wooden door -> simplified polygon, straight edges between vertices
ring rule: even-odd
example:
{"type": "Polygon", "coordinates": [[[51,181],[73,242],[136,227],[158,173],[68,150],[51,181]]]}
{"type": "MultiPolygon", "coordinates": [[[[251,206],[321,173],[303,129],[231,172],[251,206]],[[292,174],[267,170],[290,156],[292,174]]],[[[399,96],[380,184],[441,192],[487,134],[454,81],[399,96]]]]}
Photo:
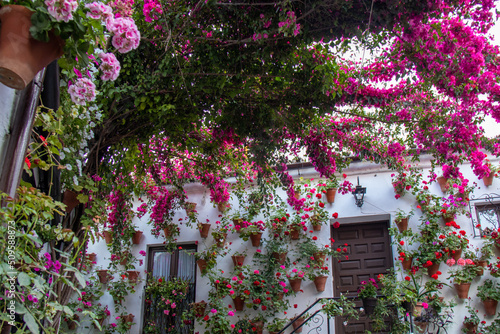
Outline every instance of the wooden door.
{"type": "MultiPolygon", "coordinates": [[[[356,296],[361,281],[366,281],[370,278],[375,278],[380,274],[386,273],[386,270],[393,267],[392,250],[388,231],[389,221],[381,221],[377,222],[358,224],[342,224],[338,229],[332,229],[332,236],[335,240],[335,245],[347,243],[348,259],[340,262],[334,261],[333,265],[334,273],[334,293],[337,298],[341,293],[351,296],[356,296]]],[[[370,319],[362,313],[358,321],[350,321],[345,327],[343,324],[343,319],[336,319],[336,334],[364,333],[366,329],[370,330],[370,319]]],[[[356,306],[361,308],[361,302],[357,301],[356,306]]]]}

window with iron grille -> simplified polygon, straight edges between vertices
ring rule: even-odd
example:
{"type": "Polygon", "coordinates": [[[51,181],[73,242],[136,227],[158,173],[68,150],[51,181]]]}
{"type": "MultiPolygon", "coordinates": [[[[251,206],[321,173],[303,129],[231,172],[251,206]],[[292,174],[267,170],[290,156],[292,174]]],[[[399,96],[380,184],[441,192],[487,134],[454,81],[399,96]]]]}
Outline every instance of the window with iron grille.
{"type": "MultiPolygon", "coordinates": [[[[168,333],[189,334],[194,333],[194,324],[189,322],[183,322],[181,316],[184,311],[189,309],[189,304],[195,302],[196,270],[196,264],[193,252],[196,252],[196,245],[182,245],[182,248],[170,253],[166,251],[164,246],[153,246],[148,248],[148,273],[150,273],[148,280],[152,279],[157,280],[161,278],[167,280],[171,280],[179,278],[189,281],[189,285],[185,298],[181,302],[176,304],[175,309],[172,313],[165,314],[162,304],[166,303],[159,297],[152,298],[149,296],[145,295],[143,333],[151,333],[164,334],[168,333]]],[[[145,283],[150,285],[150,282],[145,283]]]]}
{"type": "Polygon", "coordinates": [[[481,237],[485,235],[489,235],[493,231],[497,229],[500,225],[500,203],[492,203],[488,204],[482,204],[484,205],[476,204],[475,207],[476,215],[478,224],[474,227],[479,230],[479,234],[481,237]]]}

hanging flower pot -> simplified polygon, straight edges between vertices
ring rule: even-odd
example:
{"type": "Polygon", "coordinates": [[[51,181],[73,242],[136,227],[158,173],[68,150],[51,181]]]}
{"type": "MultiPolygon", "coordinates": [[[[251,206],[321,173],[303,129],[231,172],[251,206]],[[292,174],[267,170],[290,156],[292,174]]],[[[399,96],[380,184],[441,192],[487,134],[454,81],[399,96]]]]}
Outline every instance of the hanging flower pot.
{"type": "Polygon", "coordinates": [[[425,333],[426,330],[428,325],[428,322],[418,321],[414,321],[415,329],[416,329],[418,333],[425,333]]]}
{"type": "Polygon", "coordinates": [[[227,202],[222,202],[217,204],[218,210],[218,211],[223,212],[225,212],[228,208],[229,206],[227,202]]]}
{"type": "Polygon", "coordinates": [[[280,253],[276,252],[273,252],[272,255],[275,260],[280,264],[284,264],[286,260],[287,256],[287,252],[280,253]]]}
{"type": "Polygon", "coordinates": [[[487,266],[488,262],[484,260],[479,260],[477,261],[476,262],[477,276],[482,276],[484,273],[484,268],[487,266]]]}
{"type": "Polygon", "coordinates": [[[326,258],[326,254],[325,254],[321,252],[316,252],[318,253],[314,253],[313,256],[314,260],[318,263],[319,266],[323,266],[326,258]]]}
{"type": "Polygon", "coordinates": [[[1,326],[0,327],[0,333],[3,334],[7,334],[11,333],[12,325],[7,322],[8,321],[3,321],[1,326]]]}
{"type": "Polygon", "coordinates": [[[409,270],[411,269],[413,257],[410,257],[402,261],[402,269],[405,270],[409,270]]]}
{"type": "Polygon", "coordinates": [[[264,325],[264,322],[261,320],[257,321],[251,322],[252,327],[256,328],[255,329],[256,334],[262,334],[264,325]]]}
{"type": "Polygon", "coordinates": [[[177,227],[173,226],[175,225],[169,224],[163,229],[165,238],[168,238],[172,236],[173,230],[173,229],[177,227]]]}
{"type": "Polygon", "coordinates": [[[300,278],[296,278],[294,279],[289,279],[289,281],[292,291],[297,292],[299,292],[300,291],[302,279],[300,278]]]}
{"type": "Polygon", "coordinates": [[[91,254],[87,254],[87,257],[90,262],[96,262],[96,253],[89,253],[91,254]]]}
{"type": "Polygon", "coordinates": [[[436,179],[440,187],[442,192],[445,193],[447,192],[450,186],[447,182],[448,180],[448,179],[442,176],[440,176],[436,179]]]}
{"type": "Polygon", "coordinates": [[[325,290],[327,278],[329,278],[326,276],[318,276],[314,278],[314,282],[317,292],[322,292],[325,290]]]}
{"type": "Polygon", "coordinates": [[[251,233],[250,238],[252,245],[252,246],[257,247],[261,246],[260,245],[261,239],[263,233],[261,232],[257,232],[259,233],[252,234],[251,233]]]}
{"type": "Polygon", "coordinates": [[[196,303],[192,303],[191,306],[196,317],[202,317],[205,313],[206,308],[207,304],[204,300],[201,301],[196,303]]]}
{"type": "Polygon", "coordinates": [[[293,229],[290,232],[290,238],[293,240],[298,240],[300,236],[300,234],[299,230],[293,229]]]}
{"type": "Polygon", "coordinates": [[[457,292],[459,298],[462,299],[467,299],[471,283],[463,283],[457,284],[455,283],[454,285],[457,292]]]}
{"type": "Polygon", "coordinates": [[[469,334],[477,333],[478,324],[476,324],[468,322],[469,323],[463,323],[464,328],[466,329],[466,333],[469,334]]]}
{"type": "Polygon", "coordinates": [[[322,227],[322,225],[320,224],[312,224],[312,227],[314,231],[321,231],[322,227]]]}
{"type": "Polygon", "coordinates": [[[242,311],[244,308],[245,304],[244,299],[243,299],[239,296],[234,296],[233,299],[233,303],[236,311],[242,311]]]}
{"type": "Polygon", "coordinates": [[[439,269],[440,265],[439,261],[438,263],[434,263],[430,266],[427,267],[428,275],[432,277],[432,276],[436,274],[439,269]]]}
{"type": "Polygon", "coordinates": [[[496,313],[498,302],[497,300],[490,299],[482,300],[486,315],[490,316],[494,316],[496,313]]]}
{"type": "Polygon", "coordinates": [[[137,283],[139,276],[140,272],[138,271],[127,271],[128,275],[129,282],[133,283],[137,283]]]}
{"type": "Polygon", "coordinates": [[[126,251],[121,254],[120,259],[121,259],[120,264],[125,266],[128,262],[128,259],[129,253],[130,252],[126,251]]]}
{"type": "Polygon", "coordinates": [[[414,307],[413,312],[413,316],[416,317],[420,317],[422,315],[423,307],[423,303],[418,301],[414,307]]]}
{"type": "Polygon", "coordinates": [[[299,327],[304,323],[305,319],[302,317],[298,317],[292,324],[292,325],[294,329],[294,333],[301,333],[303,329],[303,327],[299,327]]]}
{"type": "Polygon", "coordinates": [[[243,223],[243,219],[239,218],[235,218],[237,219],[233,219],[233,222],[234,228],[237,233],[241,233],[241,224],[243,223]]]}
{"type": "Polygon", "coordinates": [[[297,199],[301,198],[300,197],[300,193],[301,195],[300,190],[295,190],[294,193],[294,197],[297,199]]]}
{"type": "Polygon", "coordinates": [[[455,217],[453,214],[442,214],[442,219],[445,224],[450,223],[454,221],[455,217]]]}
{"type": "Polygon", "coordinates": [[[486,187],[488,187],[492,185],[494,176],[495,173],[491,172],[490,173],[488,176],[483,177],[483,182],[486,187]]]}
{"type": "Polygon", "coordinates": [[[69,213],[80,203],[77,198],[78,194],[75,192],[70,190],[66,190],[63,194],[63,198],[62,202],[66,205],[66,210],[65,208],[66,213],[69,213]]]}
{"type": "Polygon", "coordinates": [[[105,284],[110,280],[111,276],[112,275],[108,274],[108,270],[97,270],[97,274],[99,278],[99,280],[101,284],[105,284]]]}
{"type": "Polygon", "coordinates": [[[130,323],[132,323],[135,316],[132,314],[129,314],[121,316],[123,322],[130,323]]]}
{"type": "Polygon", "coordinates": [[[142,237],[143,233],[142,231],[135,231],[132,237],[132,243],[138,245],[136,244],[140,244],[140,241],[142,237]]]}
{"type": "Polygon", "coordinates": [[[190,214],[195,212],[196,211],[196,207],[197,203],[191,202],[187,202],[184,204],[184,208],[187,215],[191,215],[190,214]]]}
{"type": "Polygon", "coordinates": [[[215,239],[218,248],[223,248],[227,237],[227,233],[222,233],[215,239]]]}
{"type": "Polygon", "coordinates": [[[211,225],[210,223],[202,223],[198,225],[200,226],[199,227],[200,237],[203,238],[207,238],[209,234],[209,232],[211,225]]]}
{"type": "Polygon", "coordinates": [[[106,244],[110,244],[112,241],[113,237],[110,231],[103,231],[103,233],[105,240],[106,244]]]}
{"type": "Polygon", "coordinates": [[[233,255],[232,258],[233,263],[235,267],[239,267],[243,266],[244,260],[245,260],[245,256],[243,255],[233,255]]]}
{"type": "Polygon", "coordinates": [[[334,203],[335,198],[337,190],[337,188],[329,188],[326,190],[326,194],[327,202],[330,204],[334,203]]]}
{"type": "Polygon", "coordinates": [[[397,226],[400,233],[404,232],[405,231],[408,229],[408,218],[402,218],[395,221],[395,222],[397,226]]]}
{"type": "Polygon", "coordinates": [[[458,250],[454,250],[450,251],[450,257],[454,259],[456,261],[458,261],[461,257],[462,253],[462,249],[456,249],[458,250]]]}
{"type": "Polygon", "coordinates": [[[207,263],[205,259],[198,259],[196,262],[202,274],[204,274],[206,272],[207,268],[207,263]]]}
{"type": "Polygon", "coordinates": [[[49,42],[38,41],[31,37],[30,32],[32,11],[26,7],[18,5],[9,5],[1,7],[0,12],[1,29],[0,32],[0,82],[9,87],[20,90],[24,89],[37,73],[53,61],[63,55],[63,47],[64,41],[59,37],[50,32],[49,35],[49,42]]]}
{"type": "Polygon", "coordinates": [[[366,315],[368,316],[372,314],[377,304],[377,298],[371,297],[367,298],[362,298],[363,308],[366,315]]]}

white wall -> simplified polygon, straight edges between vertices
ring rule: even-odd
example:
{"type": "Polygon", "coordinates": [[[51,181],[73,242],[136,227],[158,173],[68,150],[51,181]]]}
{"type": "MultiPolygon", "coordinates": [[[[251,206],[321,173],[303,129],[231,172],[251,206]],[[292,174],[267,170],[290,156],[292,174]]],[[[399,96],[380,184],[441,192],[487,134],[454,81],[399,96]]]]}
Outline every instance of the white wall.
{"type": "MultiPolygon", "coordinates": [[[[351,218],[375,215],[382,215],[389,214],[392,218],[398,209],[408,210],[413,209],[416,214],[410,221],[409,226],[415,229],[418,224],[418,217],[420,210],[416,209],[416,199],[409,193],[396,201],[391,181],[391,172],[374,164],[364,162],[352,164],[351,168],[344,171],[348,179],[355,184],[358,176],[361,185],[367,187],[364,204],[361,208],[356,207],[352,194],[343,195],[337,194],[334,204],[326,204],[329,213],[338,212],[340,218],[351,218]]],[[[220,213],[210,202],[208,190],[197,184],[190,184],[185,187],[189,201],[198,203],[196,209],[199,213],[199,221],[203,222],[208,218],[212,223],[216,221],[220,213]]],[[[289,300],[292,306],[297,303],[301,306],[297,309],[290,309],[286,315],[290,318],[301,312],[318,298],[333,296],[332,276],[329,276],[326,290],[322,293],[317,293],[312,282],[308,281],[303,282],[304,292],[289,300]]],[[[136,269],[141,271],[141,277],[145,278],[144,272],[147,259],[138,254],[140,250],[147,251],[147,245],[161,244],[163,240],[161,235],[157,240],[150,232],[151,227],[145,224],[147,220],[145,216],[141,219],[136,219],[136,223],[144,233],[143,238],[140,245],[133,245],[134,256],[144,260],[144,264],[136,269]]],[[[139,333],[142,323],[143,283],[137,286],[137,293],[133,296],[128,296],[125,305],[128,311],[136,315],[136,323],[130,333],[139,333]]],[[[194,227],[190,229],[183,226],[178,239],[179,243],[191,243],[198,242],[198,249],[203,250],[206,246],[210,246],[213,241],[211,235],[205,240],[200,238],[199,233],[194,227]]],[[[469,180],[478,182],[478,186],[471,197],[478,197],[486,193],[500,193],[500,179],[495,179],[489,188],[484,187],[482,180],[478,180],[467,166],[461,170],[469,180]]],[[[88,251],[97,253],[97,265],[106,268],[109,262],[109,253],[104,242],[90,246],[88,251]]],[[[448,333],[459,333],[463,318],[466,313],[463,301],[457,299],[458,304],[454,309],[455,313],[454,322],[449,329],[448,333]]],[[[208,300],[209,279],[201,276],[197,268],[197,290],[196,297],[197,301],[208,300]]],[[[236,233],[228,236],[227,241],[232,242],[231,251],[248,249],[255,251],[250,242],[241,240],[236,233]]],[[[460,216],[455,221],[467,232],[472,244],[479,244],[480,240],[472,238],[473,233],[470,219],[464,216],[460,216]]],[[[321,232],[315,232],[319,239],[318,243],[329,244],[330,230],[324,227],[321,232]]],[[[226,256],[220,261],[218,268],[230,272],[233,268],[230,256],[226,256]]],[[[456,293],[453,289],[445,287],[442,291],[446,299],[455,298],[456,293]]],[[[476,279],[471,288],[469,296],[475,296],[478,283],[488,277],[484,276],[476,279]]],[[[307,178],[318,176],[310,170],[300,170],[300,176],[307,178]]],[[[110,309],[114,309],[112,299],[106,292],[102,300],[103,304],[109,302],[110,309]]],[[[435,193],[441,195],[440,189],[437,183],[430,186],[430,190],[435,193]]],[[[175,214],[174,221],[186,217],[183,209],[175,214]]],[[[445,280],[447,267],[443,262],[440,269],[444,273],[440,278],[445,280]]],[[[483,311],[479,298],[474,304],[480,311],[479,315],[483,311]]],[[[421,164],[421,168],[427,168],[431,165],[426,161],[421,164]]],[[[203,328],[197,327],[194,332],[205,333],[203,328]]],[[[399,261],[394,259],[395,266],[399,268],[399,261]]],[[[227,304],[231,304],[230,298],[226,297],[227,304]]],[[[494,159],[490,159],[493,163],[499,164],[494,159]]],[[[298,172],[293,170],[294,174],[298,176],[298,172]]],[[[248,259],[244,263],[251,263],[248,259]]],[[[394,248],[393,254],[397,254],[394,248]]],[[[235,316],[234,322],[238,321],[235,316]]]]}

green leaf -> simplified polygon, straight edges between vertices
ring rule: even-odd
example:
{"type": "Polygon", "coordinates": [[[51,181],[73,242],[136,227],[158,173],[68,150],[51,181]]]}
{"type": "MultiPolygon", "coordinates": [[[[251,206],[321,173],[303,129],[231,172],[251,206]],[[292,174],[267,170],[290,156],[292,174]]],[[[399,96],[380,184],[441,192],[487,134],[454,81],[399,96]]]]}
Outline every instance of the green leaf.
{"type": "Polygon", "coordinates": [[[25,323],[32,333],[36,334],[40,333],[39,327],[34,317],[29,312],[25,314],[23,318],[25,323]]]}
{"type": "Polygon", "coordinates": [[[75,272],[75,277],[78,281],[82,287],[86,287],[86,283],[85,279],[81,273],[82,272],[76,271],[75,272]]]}
{"type": "Polygon", "coordinates": [[[31,283],[31,277],[27,274],[23,272],[20,272],[17,278],[18,279],[18,283],[22,286],[29,286],[31,283]]]}

